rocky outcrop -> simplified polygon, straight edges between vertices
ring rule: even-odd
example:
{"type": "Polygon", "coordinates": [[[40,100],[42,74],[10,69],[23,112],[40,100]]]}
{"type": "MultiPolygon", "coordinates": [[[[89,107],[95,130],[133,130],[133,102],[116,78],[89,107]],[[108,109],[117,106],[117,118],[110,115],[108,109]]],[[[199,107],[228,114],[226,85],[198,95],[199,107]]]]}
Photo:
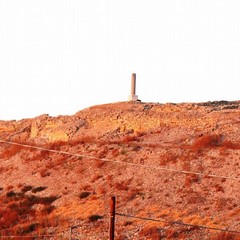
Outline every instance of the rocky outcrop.
{"type": "Polygon", "coordinates": [[[82,137],[90,136],[97,139],[109,137],[113,138],[122,134],[137,134],[147,132],[162,131],[164,137],[175,134],[173,132],[178,132],[177,138],[183,138],[179,134],[181,132],[187,136],[186,129],[191,129],[191,134],[199,132],[217,132],[215,133],[228,132],[235,130],[231,134],[233,138],[239,138],[239,121],[240,103],[236,101],[232,102],[221,101],[219,102],[211,102],[195,104],[188,103],[176,104],[170,103],[166,104],[131,102],[124,102],[94,106],[83,110],[71,116],[64,116],[52,117],[46,114],[32,119],[26,119],[19,121],[0,121],[0,136],[4,138],[21,141],[29,141],[39,143],[74,140],[78,139],[82,137]],[[216,112],[216,107],[221,107],[221,109],[216,112]]]}

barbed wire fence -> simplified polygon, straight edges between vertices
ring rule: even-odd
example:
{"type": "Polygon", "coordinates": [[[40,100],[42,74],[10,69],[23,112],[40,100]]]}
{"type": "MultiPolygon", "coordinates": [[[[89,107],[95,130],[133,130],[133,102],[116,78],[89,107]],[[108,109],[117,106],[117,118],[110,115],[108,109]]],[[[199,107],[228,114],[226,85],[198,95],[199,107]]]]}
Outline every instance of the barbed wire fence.
{"type": "MultiPolygon", "coordinates": [[[[53,153],[62,154],[79,158],[83,159],[83,158],[91,160],[98,160],[111,163],[118,164],[122,164],[135,167],[139,167],[148,169],[152,169],[160,171],[171,172],[188,175],[191,174],[204,177],[215,178],[226,179],[239,182],[240,178],[233,176],[228,176],[213,174],[205,174],[201,172],[188,171],[176,169],[161,167],[157,167],[149,165],[135,163],[110,159],[106,158],[102,158],[84,154],[74,153],[52,149],[49,149],[45,147],[26,144],[0,139],[0,143],[4,143],[42,151],[47,151],[53,153]]],[[[110,199],[109,212],[109,240],[114,240],[115,234],[115,222],[116,216],[127,218],[134,219],[151,222],[165,223],[171,225],[175,225],[189,227],[193,227],[197,229],[202,229],[228,233],[236,234],[240,236],[240,231],[223,228],[211,227],[204,225],[198,225],[186,223],[182,220],[174,221],[168,221],[164,219],[156,219],[148,217],[141,217],[120,212],[116,212],[116,197],[113,195],[110,199]]],[[[23,238],[36,239],[51,239],[51,238],[55,239],[59,237],[63,237],[63,232],[66,238],[66,239],[75,240],[73,236],[73,229],[77,229],[82,225],[72,225],[64,230],[53,234],[25,236],[17,235],[0,235],[0,238],[5,239],[19,239],[23,238]]]]}

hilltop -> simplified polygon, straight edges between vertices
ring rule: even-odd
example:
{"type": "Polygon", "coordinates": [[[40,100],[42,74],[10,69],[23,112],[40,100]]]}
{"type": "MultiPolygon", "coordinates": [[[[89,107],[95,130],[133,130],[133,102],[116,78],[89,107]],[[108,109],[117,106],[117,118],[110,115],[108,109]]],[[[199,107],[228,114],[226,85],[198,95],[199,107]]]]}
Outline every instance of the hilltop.
{"type": "Polygon", "coordinates": [[[29,236],[38,235],[46,235],[45,239],[69,239],[69,226],[76,226],[72,231],[73,239],[108,239],[109,207],[110,196],[116,196],[118,213],[129,216],[116,216],[116,240],[149,239],[208,239],[212,240],[223,239],[240,239],[240,234],[232,232],[224,232],[217,229],[226,229],[240,232],[239,221],[240,210],[238,203],[240,196],[239,189],[240,131],[240,101],[229,102],[225,101],[215,101],[217,102],[169,104],[133,102],[121,102],[90,107],[70,116],[51,117],[45,114],[35,118],[16,121],[0,121],[0,139],[8,141],[0,144],[0,236],[13,235],[29,236]]]}

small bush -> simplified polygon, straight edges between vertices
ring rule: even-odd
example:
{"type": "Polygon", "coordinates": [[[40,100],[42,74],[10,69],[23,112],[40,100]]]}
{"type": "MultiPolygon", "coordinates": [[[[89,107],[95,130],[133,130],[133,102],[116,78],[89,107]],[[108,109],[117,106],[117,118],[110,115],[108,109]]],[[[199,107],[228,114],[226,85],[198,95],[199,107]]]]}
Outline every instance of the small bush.
{"type": "Polygon", "coordinates": [[[22,228],[21,227],[21,231],[17,233],[20,234],[27,234],[32,232],[37,228],[39,224],[37,223],[32,223],[27,226],[22,228]]]}
{"type": "Polygon", "coordinates": [[[21,190],[24,194],[25,193],[31,190],[32,190],[32,186],[28,185],[24,186],[21,190]]]}
{"type": "Polygon", "coordinates": [[[41,212],[42,215],[47,215],[51,213],[55,208],[54,206],[50,205],[48,206],[44,206],[44,207],[41,212]]]}
{"type": "Polygon", "coordinates": [[[120,154],[123,155],[127,155],[127,150],[123,150],[125,149],[121,150],[120,154]]]}
{"type": "Polygon", "coordinates": [[[211,237],[210,240],[239,240],[239,238],[234,234],[232,233],[223,232],[219,233],[211,237]]]}
{"type": "Polygon", "coordinates": [[[32,193],[35,193],[40,192],[46,189],[48,187],[42,186],[40,186],[32,189],[32,193]]]}
{"type": "Polygon", "coordinates": [[[8,185],[10,186],[7,186],[6,190],[8,191],[13,189],[14,187],[12,185],[8,185]]]}
{"type": "Polygon", "coordinates": [[[99,215],[92,215],[90,216],[89,217],[89,221],[92,222],[98,221],[98,220],[103,218],[103,216],[99,215]]]}
{"type": "Polygon", "coordinates": [[[81,193],[80,192],[79,197],[80,199],[87,198],[90,194],[90,192],[85,191],[81,193]]]}
{"type": "Polygon", "coordinates": [[[6,193],[6,197],[11,198],[17,197],[18,194],[17,193],[13,191],[10,191],[6,193]]]}
{"type": "Polygon", "coordinates": [[[6,210],[1,213],[1,224],[0,229],[2,228],[6,228],[14,226],[16,223],[17,225],[18,219],[18,212],[14,211],[11,211],[13,210],[7,208],[6,210]]]}
{"type": "Polygon", "coordinates": [[[200,176],[196,174],[190,174],[186,176],[185,179],[185,187],[189,187],[192,183],[196,183],[200,181],[200,176]]]}
{"type": "Polygon", "coordinates": [[[192,146],[193,150],[201,150],[205,148],[208,148],[219,147],[223,145],[223,136],[219,135],[205,135],[207,136],[203,136],[196,139],[192,146]]]}
{"type": "Polygon", "coordinates": [[[127,191],[129,189],[129,185],[131,181],[131,179],[128,179],[130,180],[118,182],[114,184],[116,189],[119,190],[127,191]]]}
{"type": "Polygon", "coordinates": [[[132,147],[132,151],[139,151],[141,148],[141,146],[137,145],[133,145],[132,147]]]}
{"type": "MultiPolygon", "coordinates": [[[[34,232],[38,229],[45,227],[41,221],[41,216],[47,215],[53,211],[55,207],[50,204],[58,198],[57,196],[42,197],[38,197],[33,195],[26,195],[22,192],[16,192],[12,190],[10,192],[9,189],[6,195],[1,195],[0,220],[1,223],[0,226],[1,235],[22,235],[21,239],[30,239],[27,234],[34,232]],[[33,206],[37,204],[42,204],[43,206],[41,208],[33,206]]],[[[26,191],[31,188],[27,188],[22,190],[26,191]]],[[[47,227],[54,225],[49,223],[47,227]]]]}
{"type": "Polygon", "coordinates": [[[175,164],[177,161],[177,155],[173,153],[169,152],[168,152],[164,154],[163,154],[160,159],[160,165],[163,166],[164,166],[170,163],[173,164],[175,164]]]}
{"type": "Polygon", "coordinates": [[[1,152],[0,156],[3,158],[8,159],[14,156],[18,153],[23,149],[21,146],[15,145],[11,145],[1,152]]]}
{"type": "Polygon", "coordinates": [[[215,184],[214,186],[216,190],[217,191],[224,192],[224,188],[220,185],[219,184],[215,184]]]}
{"type": "Polygon", "coordinates": [[[40,198],[39,204],[40,203],[44,205],[49,205],[59,198],[58,196],[48,196],[50,197],[46,197],[40,198]]]}
{"type": "Polygon", "coordinates": [[[41,169],[40,172],[40,176],[43,178],[51,175],[51,174],[48,170],[47,168],[43,168],[45,169],[41,169]]]}
{"type": "Polygon", "coordinates": [[[132,225],[134,223],[131,221],[125,221],[123,225],[126,226],[132,225]]]}
{"type": "Polygon", "coordinates": [[[161,229],[155,226],[152,226],[150,227],[147,226],[145,227],[140,231],[140,235],[146,237],[147,237],[147,239],[155,240],[159,239],[160,240],[161,238],[161,229]]]}
{"type": "Polygon", "coordinates": [[[41,150],[39,151],[35,151],[28,157],[27,161],[40,161],[44,159],[47,159],[49,155],[49,151],[45,150],[41,150]]]}

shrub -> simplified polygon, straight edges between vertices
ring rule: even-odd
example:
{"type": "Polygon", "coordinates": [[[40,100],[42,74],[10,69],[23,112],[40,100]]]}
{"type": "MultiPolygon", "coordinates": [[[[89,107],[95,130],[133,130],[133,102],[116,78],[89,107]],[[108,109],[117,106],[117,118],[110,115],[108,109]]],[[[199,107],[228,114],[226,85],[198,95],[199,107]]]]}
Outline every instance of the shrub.
{"type": "Polygon", "coordinates": [[[64,154],[60,156],[55,159],[54,160],[55,164],[53,165],[57,166],[61,165],[65,163],[66,163],[66,162],[69,158],[69,156],[64,154]]]}
{"type": "Polygon", "coordinates": [[[43,159],[48,158],[50,152],[46,150],[41,150],[40,153],[41,158],[45,158],[43,159]]]}
{"type": "Polygon", "coordinates": [[[24,194],[25,193],[31,190],[32,190],[32,186],[28,185],[24,186],[21,190],[24,194]]]}
{"type": "Polygon", "coordinates": [[[129,189],[129,185],[131,181],[131,179],[130,179],[126,181],[123,181],[115,183],[115,188],[118,190],[122,190],[127,191],[129,189]]]}
{"type": "Polygon", "coordinates": [[[41,169],[40,172],[40,176],[43,178],[51,175],[51,174],[48,170],[47,168],[43,168],[45,169],[41,169]]]}
{"type": "Polygon", "coordinates": [[[193,150],[201,150],[205,148],[209,148],[218,147],[222,146],[223,142],[223,136],[219,135],[205,135],[207,136],[203,136],[196,139],[192,146],[193,150]]]}
{"type": "Polygon", "coordinates": [[[132,225],[134,223],[131,221],[125,221],[123,225],[126,226],[132,225]]]}
{"type": "Polygon", "coordinates": [[[147,226],[145,227],[140,231],[140,235],[146,237],[150,240],[150,239],[155,240],[159,239],[160,240],[161,238],[161,229],[155,226],[152,226],[150,227],[147,226]]]}
{"type": "Polygon", "coordinates": [[[200,178],[200,176],[196,174],[188,174],[185,178],[185,187],[189,187],[192,183],[196,183],[199,182],[200,178]]]}
{"type": "Polygon", "coordinates": [[[17,232],[19,235],[23,235],[21,234],[25,235],[34,231],[39,225],[38,223],[32,223],[28,225],[23,227],[19,228],[17,232]]]}
{"type": "Polygon", "coordinates": [[[16,202],[13,202],[9,204],[8,207],[9,208],[12,210],[16,210],[20,207],[19,206],[16,202]]]}
{"type": "Polygon", "coordinates": [[[21,207],[27,207],[29,208],[35,204],[38,204],[49,205],[59,198],[58,196],[39,197],[32,195],[31,196],[27,196],[25,200],[24,201],[20,203],[21,207]]]}
{"type": "Polygon", "coordinates": [[[54,206],[50,205],[48,206],[43,206],[45,207],[41,210],[41,214],[43,215],[47,215],[51,213],[55,208],[54,206]]]}
{"type": "Polygon", "coordinates": [[[90,194],[90,192],[85,191],[81,193],[80,192],[79,197],[80,199],[87,198],[90,194]]]}
{"type": "Polygon", "coordinates": [[[240,149],[240,145],[227,140],[225,142],[224,140],[223,146],[224,148],[233,149],[240,149]]]}
{"type": "Polygon", "coordinates": [[[49,154],[49,151],[45,150],[39,150],[41,151],[37,151],[30,156],[29,159],[31,161],[35,161],[42,160],[48,158],[49,154]]]}
{"type": "Polygon", "coordinates": [[[163,154],[160,159],[160,165],[163,166],[170,163],[175,164],[177,161],[178,156],[175,154],[171,152],[166,152],[168,153],[163,154]]]}
{"type": "Polygon", "coordinates": [[[141,148],[141,146],[137,145],[133,145],[132,147],[132,151],[139,151],[141,148]]]}
{"type": "Polygon", "coordinates": [[[48,187],[42,186],[38,186],[40,187],[35,187],[37,188],[32,189],[32,193],[35,193],[40,192],[46,189],[48,187]]]}
{"type": "Polygon", "coordinates": [[[90,222],[94,222],[98,220],[103,218],[103,216],[99,215],[90,215],[92,216],[88,216],[90,217],[88,218],[90,222]]]}
{"type": "MultiPolygon", "coordinates": [[[[1,231],[0,235],[22,235],[21,239],[26,239],[29,233],[36,231],[38,229],[43,227],[40,216],[47,215],[52,212],[55,207],[50,204],[58,198],[57,196],[42,197],[38,197],[33,195],[26,195],[22,192],[16,192],[12,190],[5,193],[7,194],[1,196],[0,221],[1,222],[0,227],[0,231],[1,231]],[[35,204],[40,204],[44,205],[40,208],[39,207],[35,208],[34,207],[35,204]]],[[[54,225],[48,225],[49,227],[54,225]]]]}
{"type": "Polygon", "coordinates": [[[6,190],[10,190],[14,188],[12,187],[14,186],[10,185],[8,186],[7,186],[6,190]]]}
{"type": "Polygon", "coordinates": [[[125,149],[121,150],[120,154],[125,155],[127,155],[127,150],[123,150],[125,149]]]}
{"type": "Polygon", "coordinates": [[[15,211],[10,210],[12,209],[7,208],[6,210],[2,212],[1,217],[1,224],[0,229],[3,228],[8,228],[14,226],[18,221],[18,213],[15,211]]]}
{"type": "Polygon", "coordinates": [[[48,196],[50,197],[46,197],[40,198],[39,203],[43,204],[44,205],[49,205],[59,198],[58,196],[48,196]]]}
{"type": "Polygon", "coordinates": [[[211,237],[210,240],[239,240],[239,239],[235,234],[226,232],[223,232],[219,233],[211,237]]]}
{"type": "Polygon", "coordinates": [[[9,198],[11,198],[15,200],[19,200],[23,198],[24,194],[23,193],[13,192],[15,191],[10,191],[6,193],[6,197],[9,198]]]}
{"type": "Polygon", "coordinates": [[[215,184],[214,186],[217,192],[218,191],[224,192],[224,188],[220,185],[219,184],[215,184]]]}
{"type": "Polygon", "coordinates": [[[31,153],[31,156],[30,153],[27,159],[27,161],[40,161],[47,158],[49,156],[49,152],[45,150],[35,150],[35,151],[31,153]]]}
{"type": "Polygon", "coordinates": [[[2,152],[0,156],[3,158],[9,159],[10,158],[14,156],[22,150],[22,147],[17,145],[11,145],[4,150],[2,152]]]}

